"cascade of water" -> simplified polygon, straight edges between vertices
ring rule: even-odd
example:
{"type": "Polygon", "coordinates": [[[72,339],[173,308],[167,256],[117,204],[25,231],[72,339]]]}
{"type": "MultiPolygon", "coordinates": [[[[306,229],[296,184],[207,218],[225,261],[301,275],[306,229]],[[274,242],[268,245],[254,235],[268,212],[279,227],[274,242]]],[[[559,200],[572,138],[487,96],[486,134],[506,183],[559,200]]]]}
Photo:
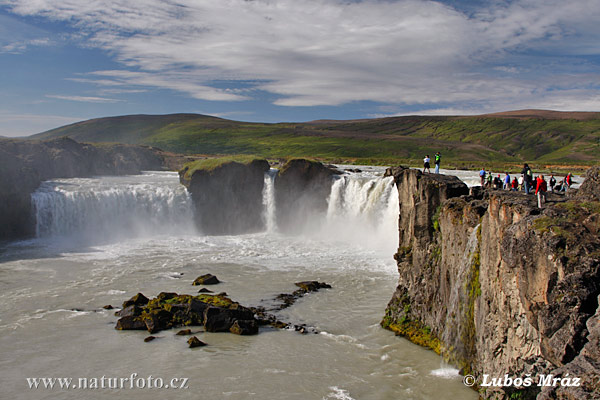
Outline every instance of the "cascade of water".
{"type": "Polygon", "coordinates": [[[462,256],[463,261],[459,266],[459,268],[453,276],[453,283],[450,290],[449,300],[447,306],[445,329],[442,335],[443,343],[453,343],[453,339],[460,338],[456,333],[455,329],[460,326],[464,326],[465,305],[469,301],[468,284],[472,278],[473,273],[472,268],[479,244],[477,234],[479,227],[479,223],[473,230],[470,235],[462,256]]]}
{"type": "Polygon", "coordinates": [[[190,196],[184,186],[171,182],[172,178],[168,173],[154,173],[135,177],[106,177],[95,179],[73,179],[44,182],[32,196],[32,203],[36,221],[36,232],[38,237],[61,236],[71,236],[102,237],[152,235],[163,233],[189,233],[193,231],[193,210],[190,196]]]}
{"type": "Polygon", "coordinates": [[[393,177],[353,176],[344,175],[336,179],[332,185],[331,193],[329,198],[326,222],[326,231],[337,238],[345,241],[349,240],[363,245],[395,249],[397,245],[397,224],[399,209],[398,194],[393,177]]]}
{"type": "Polygon", "coordinates": [[[263,190],[262,194],[263,204],[263,219],[265,222],[266,232],[275,232],[277,228],[276,223],[276,213],[275,194],[274,183],[278,170],[272,167],[268,172],[265,173],[264,180],[263,190]]]}

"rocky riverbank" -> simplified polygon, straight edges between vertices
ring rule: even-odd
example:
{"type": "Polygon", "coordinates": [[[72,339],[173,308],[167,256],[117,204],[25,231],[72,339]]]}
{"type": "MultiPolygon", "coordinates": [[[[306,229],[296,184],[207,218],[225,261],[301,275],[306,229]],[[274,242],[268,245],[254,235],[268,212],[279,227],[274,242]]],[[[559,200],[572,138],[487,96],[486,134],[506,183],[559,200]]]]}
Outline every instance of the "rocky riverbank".
{"type": "MultiPolygon", "coordinates": [[[[552,198],[543,209],[537,208],[534,197],[519,193],[492,191],[472,196],[466,186],[455,177],[429,174],[400,167],[388,171],[396,180],[400,198],[399,247],[396,257],[399,273],[398,285],[381,325],[419,344],[429,347],[460,367],[463,373],[474,375],[483,398],[520,398],[559,399],[600,398],[600,342],[599,308],[600,282],[600,206],[597,185],[583,184],[580,193],[565,198],[552,198]],[[581,377],[581,386],[483,387],[483,375],[502,378],[507,374],[512,378],[531,376],[535,383],[541,375],[581,377]]],[[[588,171],[586,182],[597,182],[600,168],[588,171]]]]}
{"type": "Polygon", "coordinates": [[[164,160],[159,149],[147,147],[117,144],[103,145],[95,145],[79,143],[69,138],[61,138],[47,141],[40,141],[9,139],[0,139],[0,240],[11,240],[33,236],[34,232],[31,208],[31,195],[43,181],[56,178],[86,177],[104,175],[119,175],[136,174],[144,170],[162,170],[164,160]]]}

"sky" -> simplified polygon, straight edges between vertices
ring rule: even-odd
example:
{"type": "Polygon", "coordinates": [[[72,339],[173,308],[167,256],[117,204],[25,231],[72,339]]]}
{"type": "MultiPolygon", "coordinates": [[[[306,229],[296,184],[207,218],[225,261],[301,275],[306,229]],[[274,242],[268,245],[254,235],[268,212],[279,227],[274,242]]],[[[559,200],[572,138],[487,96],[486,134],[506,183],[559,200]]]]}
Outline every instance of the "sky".
{"type": "Polygon", "coordinates": [[[242,121],[267,122],[370,118],[400,115],[469,115],[530,108],[569,111],[600,111],[600,0],[442,0],[128,0],[0,0],[0,136],[25,136],[90,118],[132,114],[200,113],[242,121]]]}

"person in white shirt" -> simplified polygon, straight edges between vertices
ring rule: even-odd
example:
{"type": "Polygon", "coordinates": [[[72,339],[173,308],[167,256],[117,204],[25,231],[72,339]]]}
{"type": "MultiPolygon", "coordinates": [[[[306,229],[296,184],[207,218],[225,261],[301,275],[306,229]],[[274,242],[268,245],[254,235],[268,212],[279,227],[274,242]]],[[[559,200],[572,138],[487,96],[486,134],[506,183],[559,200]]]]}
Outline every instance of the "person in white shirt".
{"type": "Polygon", "coordinates": [[[424,174],[426,169],[429,174],[430,172],[430,160],[429,155],[425,155],[427,156],[423,159],[424,165],[423,172],[424,174]]]}

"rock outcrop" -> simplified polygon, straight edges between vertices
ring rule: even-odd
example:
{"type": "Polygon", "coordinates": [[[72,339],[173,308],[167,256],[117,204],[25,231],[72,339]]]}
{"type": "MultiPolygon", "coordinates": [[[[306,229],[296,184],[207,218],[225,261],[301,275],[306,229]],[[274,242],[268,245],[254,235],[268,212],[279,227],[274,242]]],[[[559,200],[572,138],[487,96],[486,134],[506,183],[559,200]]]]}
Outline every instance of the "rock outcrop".
{"type": "Polygon", "coordinates": [[[531,376],[534,383],[531,387],[478,387],[483,398],[524,398],[559,399],[599,398],[600,360],[598,346],[600,335],[598,304],[600,290],[600,202],[589,201],[590,193],[584,190],[586,202],[576,198],[547,204],[543,209],[537,208],[533,196],[502,191],[489,191],[477,198],[469,195],[466,186],[456,178],[396,167],[388,172],[395,177],[400,196],[399,247],[396,257],[399,271],[398,287],[388,306],[382,325],[417,343],[431,348],[459,367],[464,374],[473,374],[480,385],[484,376],[503,378],[506,374],[513,378],[531,376]],[[541,375],[563,376],[582,378],[580,387],[541,387],[536,385],[541,375]]]}
{"type": "MultiPolygon", "coordinates": [[[[248,157],[227,158],[207,159],[187,164],[180,172],[180,180],[188,189],[191,194],[195,209],[196,226],[205,234],[219,235],[240,234],[265,230],[266,226],[265,206],[263,196],[263,190],[265,183],[265,174],[271,169],[267,160],[248,157]]],[[[300,232],[309,221],[310,216],[320,217],[327,211],[327,199],[331,191],[332,177],[338,171],[319,162],[303,159],[294,159],[285,163],[277,173],[274,183],[275,217],[277,228],[285,232],[300,232]]]]}
{"type": "Polygon", "coordinates": [[[111,145],[95,145],[79,143],[69,138],[61,138],[47,141],[40,141],[9,139],[0,139],[0,240],[11,240],[34,235],[34,223],[31,210],[31,193],[35,191],[41,182],[50,179],[59,178],[88,177],[92,176],[137,174],[144,170],[162,170],[163,160],[158,149],[147,147],[117,144],[111,145]]]}
{"type": "Polygon", "coordinates": [[[327,209],[327,199],[331,191],[332,177],[340,172],[319,162],[303,159],[292,159],[285,163],[281,168],[275,181],[276,217],[278,229],[284,232],[301,232],[310,222],[310,217],[325,213],[327,209]]]}
{"type": "Polygon", "coordinates": [[[180,181],[188,188],[194,204],[196,224],[203,233],[212,235],[241,234],[263,230],[265,225],[262,214],[263,206],[262,191],[264,183],[264,175],[270,168],[269,163],[263,159],[254,159],[245,161],[209,159],[186,165],[180,172],[180,181]]]}
{"type": "Polygon", "coordinates": [[[258,333],[258,323],[255,318],[252,310],[243,306],[224,295],[213,295],[203,294],[194,296],[169,292],[161,292],[156,298],[149,300],[140,293],[129,300],[123,303],[123,309],[116,314],[120,317],[114,329],[121,330],[147,330],[150,334],[175,327],[200,325],[204,327],[207,332],[230,332],[242,335],[254,334],[258,333]]]}

